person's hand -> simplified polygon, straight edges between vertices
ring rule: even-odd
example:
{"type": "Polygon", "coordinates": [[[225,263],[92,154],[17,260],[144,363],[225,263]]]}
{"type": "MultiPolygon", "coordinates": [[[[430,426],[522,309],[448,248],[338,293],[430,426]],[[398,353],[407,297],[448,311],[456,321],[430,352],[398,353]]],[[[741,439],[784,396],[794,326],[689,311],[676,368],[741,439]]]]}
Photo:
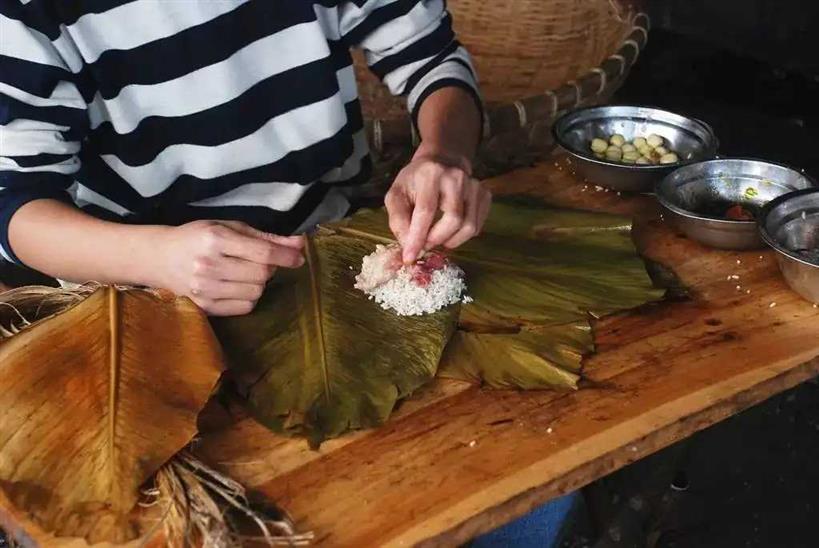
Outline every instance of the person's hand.
{"type": "Polygon", "coordinates": [[[422,252],[441,245],[448,248],[455,248],[479,234],[487,218],[491,205],[491,193],[476,180],[471,177],[468,162],[417,155],[410,163],[399,173],[385,199],[390,228],[403,248],[403,262],[409,263],[417,259],[422,252]]]}
{"type": "Polygon", "coordinates": [[[220,316],[242,315],[251,312],[262,293],[266,284],[278,267],[295,268],[304,264],[303,248],[305,243],[301,236],[285,237],[262,232],[240,222],[222,221],[196,221],[177,227],[169,228],[157,243],[157,270],[152,284],[190,298],[208,314],[220,316]]]}

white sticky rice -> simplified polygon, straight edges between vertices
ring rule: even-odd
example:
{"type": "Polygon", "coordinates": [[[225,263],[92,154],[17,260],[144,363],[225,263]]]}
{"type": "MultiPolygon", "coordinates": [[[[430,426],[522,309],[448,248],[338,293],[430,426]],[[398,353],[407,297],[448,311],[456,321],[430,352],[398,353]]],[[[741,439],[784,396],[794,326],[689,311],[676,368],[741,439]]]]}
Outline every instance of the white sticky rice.
{"type": "Polygon", "coordinates": [[[470,297],[463,297],[466,290],[463,270],[451,264],[447,264],[442,268],[432,272],[430,281],[426,286],[422,286],[413,281],[410,268],[403,267],[397,272],[395,277],[371,290],[364,292],[384,309],[393,311],[397,314],[403,316],[413,316],[433,313],[447,306],[460,302],[471,302],[470,297]]]}

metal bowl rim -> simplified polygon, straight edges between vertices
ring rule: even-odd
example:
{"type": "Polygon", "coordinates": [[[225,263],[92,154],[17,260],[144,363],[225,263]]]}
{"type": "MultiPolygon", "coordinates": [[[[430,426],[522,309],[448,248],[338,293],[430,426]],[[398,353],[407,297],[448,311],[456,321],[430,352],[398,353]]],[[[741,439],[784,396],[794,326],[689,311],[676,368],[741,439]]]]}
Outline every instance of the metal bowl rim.
{"type": "MultiPolygon", "coordinates": [[[[763,206],[763,210],[768,205],[786,196],[789,196],[796,192],[818,190],[817,183],[812,177],[788,164],[751,157],[727,157],[725,158],[716,158],[694,162],[685,166],[679,167],[655,184],[654,194],[660,204],[670,210],[686,218],[738,226],[750,226],[758,223],[757,219],[749,221],[727,219],[707,216],[686,210],[668,202],[658,191],[665,181],[671,178],[677,171],[694,165],[712,163],[716,162],[737,161],[755,162],[783,168],[791,171],[805,178],[810,185],[810,188],[797,190],[788,192],[775,198],[763,206]]],[[[764,215],[760,214],[760,220],[764,215]]]]}
{"type": "Polygon", "coordinates": [[[700,162],[705,160],[692,159],[669,164],[651,165],[627,164],[607,161],[596,158],[592,155],[588,156],[575,150],[569,146],[563,138],[563,133],[559,131],[559,126],[575,115],[592,110],[608,108],[633,108],[646,109],[673,115],[687,120],[701,126],[710,137],[712,141],[707,148],[706,157],[711,154],[716,155],[718,147],[718,139],[711,125],[697,118],[690,117],[679,113],[648,105],[617,104],[615,105],[596,105],[578,108],[570,111],[557,118],[551,128],[552,135],[558,145],[572,155],[595,164],[640,171],[657,171],[671,169],[676,169],[700,162]]]}
{"type": "Polygon", "coordinates": [[[794,252],[779,244],[769,233],[765,225],[765,220],[774,208],[791,199],[805,195],[819,193],[819,187],[815,186],[812,188],[803,189],[784,194],[770,201],[761,209],[758,224],[760,235],[764,242],[779,254],[805,265],[814,268],[819,269],[819,265],[808,261],[794,252]]]}
{"type": "MultiPolygon", "coordinates": [[[[692,163],[701,164],[720,162],[730,162],[737,161],[754,162],[766,164],[784,168],[799,174],[811,182],[812,187],[819,187],[819,185],[814,178],[803,171],[790,164],[783,162],[769,160],[757,157],[745,156],[727,156],[723,157],[712,158],[698,161],[692,163]]],[[[809,189],[801,189],[804,190],[811,190],[809,189]]]]}

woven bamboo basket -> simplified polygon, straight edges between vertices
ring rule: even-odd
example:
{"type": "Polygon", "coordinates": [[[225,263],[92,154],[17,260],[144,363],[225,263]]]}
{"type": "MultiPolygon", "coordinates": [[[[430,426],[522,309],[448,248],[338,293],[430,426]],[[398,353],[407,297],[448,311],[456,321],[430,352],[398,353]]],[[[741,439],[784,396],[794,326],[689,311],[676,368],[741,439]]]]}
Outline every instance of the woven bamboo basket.
{"type": "MultiPolygon", "coordinates": [[[[573,108],[606,102],[622,84],[648,39],[649,20],[634,0],[498,0],[491,2],[476,0],[448,0],[459,39],[469,50],[475,62],[487,111],[481,147],[476,164],[476,176],[485,177],[529,164],[548,155],[554,146],[550,133],[551,125],[560,114],[573,108]]],[[[418,141],[406,112],[403,99],[394,97],[367,71],[362,59],[357,56],[356,67],[362,104],[376,163],[375,186],[384,188],[405,161],[418,141]]]]}

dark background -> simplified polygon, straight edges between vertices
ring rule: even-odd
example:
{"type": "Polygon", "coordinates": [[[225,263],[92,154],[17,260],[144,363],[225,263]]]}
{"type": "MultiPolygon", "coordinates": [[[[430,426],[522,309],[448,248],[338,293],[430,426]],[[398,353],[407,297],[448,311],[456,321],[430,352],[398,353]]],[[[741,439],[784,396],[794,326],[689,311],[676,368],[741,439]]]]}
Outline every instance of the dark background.
{"type": "Polygon", "coordinates": [[[819,19],[819,3],[815,0],[648,0],[647,9],[651,16],[654,29],[670,30],[734,52],[767,64],[813,77],[819,76],[819,52],[817,48],[817,38],[819,19]]]}
{"type": "Polygon", "coordinates": [[[787,163],[806,170],[819,180],[819,0],[648,0],[647,9],[652,18],[652,29],[647,47],[618,96],[619,101],[656,105],[696,116],[712,124],[720,140],[720,155],[749,156],[787,163]]]}

